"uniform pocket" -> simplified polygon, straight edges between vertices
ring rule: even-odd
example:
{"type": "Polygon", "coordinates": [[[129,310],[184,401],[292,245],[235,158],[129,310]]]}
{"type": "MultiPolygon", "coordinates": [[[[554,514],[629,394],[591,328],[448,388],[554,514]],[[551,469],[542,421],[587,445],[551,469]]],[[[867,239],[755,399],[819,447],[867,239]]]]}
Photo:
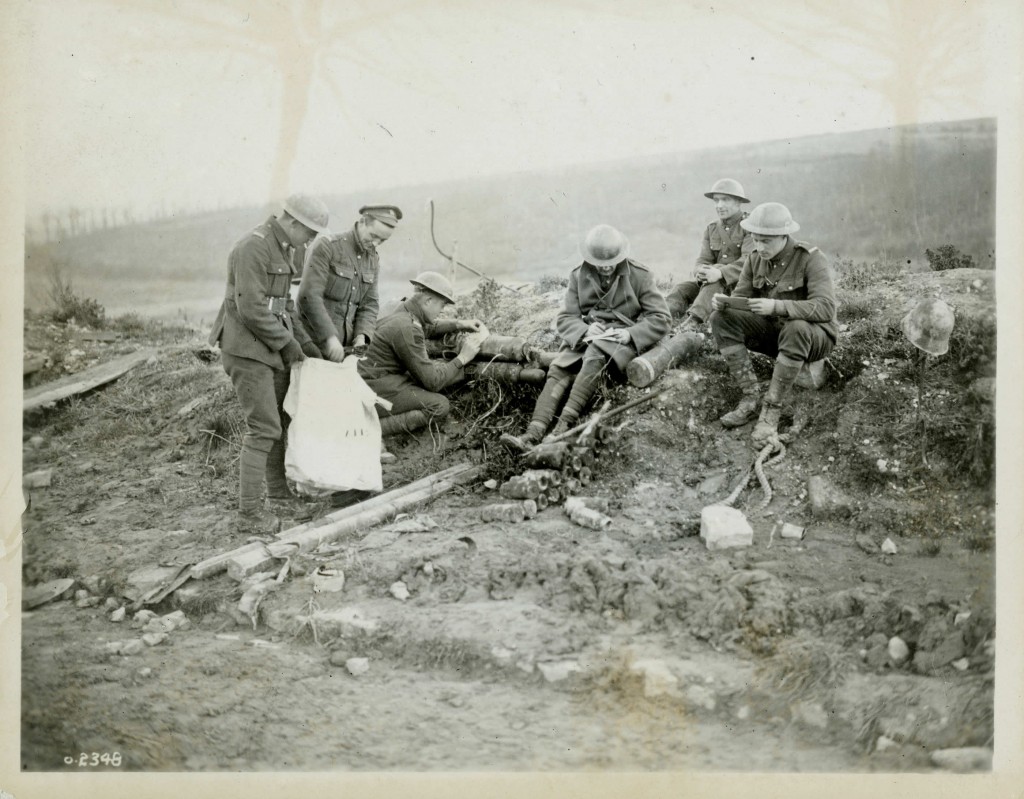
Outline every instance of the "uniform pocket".
{"type": "Polygon", "coordinates": [[[289,295],[290,282],[292,273],[290,268],[283,260],[279,262],[272,260],[266,269],[266,284],[267,288],[266,292],[268,297],[285,297],[289,295]]]}
{"type": "Polygon", "coordinates": [[[331,268],[325,288],[325,297],[335,301],[342,301],[348,298],[351,292],[354,278],[356,273],[355,269],[343,264],[336,266],[332,264],[331,268]]]}

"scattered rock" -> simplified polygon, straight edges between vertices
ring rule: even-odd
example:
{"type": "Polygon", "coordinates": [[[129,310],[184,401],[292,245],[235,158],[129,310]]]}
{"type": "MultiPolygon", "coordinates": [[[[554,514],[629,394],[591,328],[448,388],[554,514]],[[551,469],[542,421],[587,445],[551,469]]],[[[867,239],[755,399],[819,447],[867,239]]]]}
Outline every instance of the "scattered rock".
{"type": "Polygon", "coordinates": [[[485,488],[489,490],[493,490],[497,489],[498,485],[498,481],[494,479],[488,479],[483,484],[485,488]]]}
{"type": "Polygon", "coordinates": [[[111,622],[117,623],[123,621],[126,615],[126,610],[124,607],[120,607],[112,612],[109,617],[111,622]]]}
{"type": "Polygon", "coordinates": [[[952,662],[953,667],[959,671],[965,671],[969,669],[970,663],[968,658],[965,657],[952,662]]]}
{"type": "Polygon", "coordinates": [[[131,641],[125,642],[120,651],[121,654],[127,656],[132,656],[140,654],[146,649],[146,644],[141,640],[136,639],[131,641]]]}
{"type": "Polygon", "coordinates": [[[149,620],[142,628],[144,633],[151,634],[166,634],[174,630],[175,626],[173,621],[169,621],[162,617],[157,617],[149,620]]]}
{"type": "Polygon", "coordinates": [[[701,528],[700,535],[705,541],[707,549],[712,550],[751,546],[754,532],[743,513],[737,509],[721,505],[711,505],[702,509],[701,516],[701,528]]]}
{"type": "Polygon", "coordinates": [[[345,662],[345,667],[352,676],[359,676],[369,671],[369,662],[368,658],[350,657],[345,662]]]}
{"type": "Polygon", "coordinates": [[[866,534],[861,533],[856,535],[855,540],[856,545],[863,551],[868,554],[876,554],[879,552],[879,548],[872,537],[866,534]]]}
{"type": "Polygon", "coordinates": [[[39,470],[23,475],[23,488],[28,489],[35,489],[51,487],[54,471],[53,467],[47,469],[39,470]]]}
{"type": "Polygon", "coordinates": [[[576,661],[558,661],[556,662],[540,662],[536,664],[538,668],[547,682],[558,682],[566,680],[574,673],[578,672],[582,669],[576,661]]]}
{"type": "Polygon", "coordinates": [[[923,651],[919,649],[915,654],[913,661],[914,667],[918,672],[926,674],[936,670],[964,656],[964,641],[962,632],[958,631],[948,636],[933,651],[923,651]]]}
{"type": "Polygon", "coordinates": [[[156,646],[168,639],[167,633],[147,633],[142,636],[142,642],[146,645],[151,647],[156,646]]]}
{"type": "Polygon", "coordinates": [[[882,553],[888,555],[896,555],[898,551],[897,545],[888,537],[882,542],[881,549],[882,553]]]}
{"type": "Polygon", "coordinates": [[[910,654],[909,646],[898,636],[894,636],[888,641],[887,650],[888,656],[894,664],[899,665],[906,661],[910,654]]]}
{"type": "Polygon", "coordinates": [[[736,714],[736,718],[740,720],[748,720],[751,714],[751,708],[747,705],[743,705],[737,709],[736,714]]]}
{"type": "Polygon", "coordinates": [[[98,606],[102,601],[100,597],[90,595],[86,592],[79,592],[81,593],[85,593],[85,595],[76,599],[75,606],[80,609],[90,608],[98,606]]]}
{"type": "Polygon", "coordinates": [[[826,478],[820,475],[814,475],[808,479],[807,488],[812,514],[817,517],[837,516],[842,517],[848,516],[852,513],[853,501],[836,487],[826,478]]]}
{"type": "Polygon", "coordinates": [[[404,601],[409,598],[410,594],[407,585],[402,581],[397,581],[390,586],[389,593],[395,598],[404,601]]]}
{"type": "Polygon", "coordinates": [[[787,539],[803,540],[805,533],[805,528],[801,526],[795,525],[787,522],[783,522],[779,534],[782,539],[787,539]]]}
{"type": "Polygon", "coordinates": [[[62,578],[26,588],[22,597],[22,609],[31,609],[55,600],[69,598],[76,583],[74,579],[68,578],[62,578]]]}
{"type": "Polygon", "coordinates": [[[349,658],[348,653],[341,649],[336,649],[331,652],[329,659],[330,664],[334,666],[344,666],[349,658]]]}
{"type": "Polygon", "coordinates": [[[136,673],[138,677],[143,678],[150,678],[153,674],[153,670],[149,667],[141,667],[136,673]]]}
{"type": "Polygon", "coordinates": [[[666,694],[673,695],[677,694],[678,679],[662,660],[643,659],[633,662],[630,668],[630,672],[642,676],[644,683],[644,697],[651,698],[666,694]]]}
{"type": "Polygon", "coordinates": [[[885,643],[871,647],[866,653],[865,660],[867,665],[872,669],[877,671],[884,668],[891,661],[885,643]]]}
{"type": "Polygon", "coordinates": [[[105,652],[112,655],[121,653],[126,642],[122,641],[113,641],[105,644],[104,647],[105,652]]]}
{"type": "Polygon", "coordinates": [[[133,617],[132,627],[142,628],[151,620],[157,617],[157,613],[146,609],[137,611],[133,617]]]}
{"type": "Polygon", "coordinates": [[[971,611],[961,611],[956,614],[954,618],[954,627],[961,627],[966,621],[970,619],[971,615],[971,611]]]}
{"type": "Polygon", "coordinates": [[[170,631],[181,629],[188,629],[191,625],[190,621],[182,610],[177,610],[162,617],[163,622],[170,627],[170,631]]]}
{"type": "Polygon", "coordinates": [[[700,707],[708,711],[715,710],[717,703],[716,697],[713,691],[705,686],[697,685],[690,685],[686,690],[685,694],[688,702],[695,706],[700,707]]]}
{"type": "Polygon", "coordinates": [[[116,610],[122,606],[120,602],[113,597],[108,597],[104,603],[104,610],[109,612],[116,610]]]}
{"type": "Polygon", "coordinates": [[[933,751],[930,756],[931,763],[939,767],[951,771],[963,773],[978,771],[989,771],[992,767],[992,750],[984,747],[965,747],[952,749],[942,749],[933,751]]]}
{"type": "Polygon", "coordinates": [[[891,738],[884,736],[879,736],[875,744],[875,752],[883,752],[898,745],[896,741],[891,738]]]}

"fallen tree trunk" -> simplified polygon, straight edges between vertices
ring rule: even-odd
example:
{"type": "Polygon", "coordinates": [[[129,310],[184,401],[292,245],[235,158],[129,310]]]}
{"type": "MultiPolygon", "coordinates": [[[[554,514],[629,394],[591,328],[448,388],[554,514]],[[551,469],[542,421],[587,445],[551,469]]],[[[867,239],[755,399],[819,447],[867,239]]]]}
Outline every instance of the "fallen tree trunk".
{"type": "MultiPolygon", "coordinates": [[[[362,502],[339,509],[319,519],[291,528],[277,535],[278,540],[316,528],[325,526],[390,503],[404,495],[432,485],[437,481],[462,474],[471,466],[467,463],[463,463],[438,472],[388,492],[371,497],[362,502]]],[[[263,549],[268,545],[260,542],[254,542],[208,558],[192,567],[190,574],[194,579],[203,579],[225,570],[232,559],[263,549]]]]}
{"type": "Polygon", "coordinates": [[[226,560],[226,567],[230,576],[237,580],[271,567],[275,559],[311,551],[346,534],[379,524],[387,518],[425,501],[436,497],[456,486],[474,481],[483,474],[484,468],[466,463],[425,478],[426,483],[413,488],[413,484],[374,498],[375,502],[368,501],[344,510],[350,512],[341,518],[326,517],[313,523],[298,526],[280,534],[277,541],[238,553],[226,560]]]}
{"type": "Polygon", "coordinates": [[[23,393],[23,413],[50,406],[61,400],[80,394],[115,380],[156,354],[158,350],[154,348],[147,348],[121,357],[78,373],[28,390],[23,393]]]}

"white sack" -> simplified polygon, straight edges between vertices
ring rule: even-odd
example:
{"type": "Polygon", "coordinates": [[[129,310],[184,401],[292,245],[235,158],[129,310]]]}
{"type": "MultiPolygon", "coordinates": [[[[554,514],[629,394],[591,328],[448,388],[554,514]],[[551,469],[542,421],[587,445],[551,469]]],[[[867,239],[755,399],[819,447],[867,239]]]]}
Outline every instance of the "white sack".
{"type": "Polygon", "coordinates": [[[381,452],[381,430],[375,404],[378,398],[357,373],[357,357],[350,356],[341,363],[308,358],[292,368],[290,386],[284,402],[284,410],[291,418],[285,456],[286,475],[307,493],[354,489],[373,491],[382,491],[381,452]]]}

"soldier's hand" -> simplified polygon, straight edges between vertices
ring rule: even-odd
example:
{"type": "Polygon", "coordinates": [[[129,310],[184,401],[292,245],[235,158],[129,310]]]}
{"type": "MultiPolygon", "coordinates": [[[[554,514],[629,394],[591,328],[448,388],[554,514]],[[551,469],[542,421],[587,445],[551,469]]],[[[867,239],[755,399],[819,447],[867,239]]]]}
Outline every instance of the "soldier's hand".
{"type": "Polygon", "coordinates": [[[758,315],[765,316],[769,316],[774,315],[774,311],[775,301],[771,299],[757,298],[748,299],[748,310],[758,315]]]}
{"type": "Polygon", "coordinates": [[[357,357],[361,357],[365,355],[368,346],[366,340],[365,334],[360,334],[355,337],[353,344],[353,352],[357,357]]]}
{"type": "Polygon", "coordinates": [[[586,332],[585,337],[593,337],[599,335],[604,331],[605,327],[603,323],[598,321],[590,324],[586,332]]]}
{"type": "Polygon", "coordinates": [[[344,360],[345,355],[344,348],[336,336],[332,336],[327,341],[324,348],[324,353],[328,360],[335,362],[340,362],[344,360]]]}
{"type": "Polygon", "coordinates": [[[464,364],[470,363],[480,351],[480,342],[473,336],[467,336],[464,340],[458,356],[459,360],[464,364]]]}
{"type": "Polygon", "coordinates": [[[469,320],[459,320],[458,324],[460,331],[471,332],[480,332],[484,327],[483,323],[479,320],[475,319],[469,320]]]}
{"type": "Polygon", "coordinates": [[[322,355],[318,347],[310,340],[305,340],[300,345],[303,353],[310,358],[322,359],[322,355]]]}
{"type": "Polygon", "coordinates": [[[627,329],[621,328],[623,329],[617,329],[611,332],[610,340],[620,344],[629,344],[631,341],[631,337],[627,329]]]}
{"type": "Polygon", "coordinates": [[[722,274],[721,270],[713,266],[705,266],[702,271],[703,271],[702,279],[706,282],[710,283],[719,282],[722,278],[722,274]]]}
{"type": "Polygon", "coordinates": [[[716,293],[712,298],[712,308],[715,310],[721,310],[726,306],[725,300],[727,295],[720,293],[716,293]]]}
{"type": "Polygon", "coordinates": [[[305,360],[305,356],[299,343],[295,339],[291,339],[280,351],[285,366],[290,367],[294,364],[305,360]]]}

